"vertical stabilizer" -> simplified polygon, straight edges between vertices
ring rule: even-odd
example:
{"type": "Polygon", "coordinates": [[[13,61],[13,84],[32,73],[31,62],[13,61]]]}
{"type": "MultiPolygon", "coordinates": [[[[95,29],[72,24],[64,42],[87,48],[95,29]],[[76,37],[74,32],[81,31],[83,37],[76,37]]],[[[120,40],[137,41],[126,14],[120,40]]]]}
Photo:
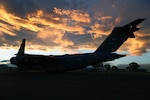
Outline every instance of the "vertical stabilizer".
{"type": "Polygon", "coordinates": [[[141,22],[145,20],[145,18],[140,18],[142,19],[138,19],[122,27],[118,27],[114,28],[114,30],[112,32],[106,39],[98,48],[95,52],[110,52],[108,53],[112,52],[114,52],[129,38],[135,38],[135,37],[133,33],[141,28],[137,28],[137,25],[141,23],[141,22]]]}
{"type": "Polygon", "coordinates": [[[24,55],[25,49],[25,39],[23,39],[23,40],[20,47],[18,52],[17,55],[18,56],[24,55]]]}

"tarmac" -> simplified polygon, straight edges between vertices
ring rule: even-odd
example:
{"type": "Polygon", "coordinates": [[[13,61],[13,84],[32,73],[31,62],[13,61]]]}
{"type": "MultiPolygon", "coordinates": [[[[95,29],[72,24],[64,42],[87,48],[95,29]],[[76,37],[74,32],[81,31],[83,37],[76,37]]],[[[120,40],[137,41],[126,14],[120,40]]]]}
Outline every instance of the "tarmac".
{"type": "Polygon", "coordinates": [[[0,100],[150,100],[150,73],[138,72],[95,72],[75,71],[71,71],[73,72],[58,73],[54,73],[34,72],[0,72],[0,100]]]}

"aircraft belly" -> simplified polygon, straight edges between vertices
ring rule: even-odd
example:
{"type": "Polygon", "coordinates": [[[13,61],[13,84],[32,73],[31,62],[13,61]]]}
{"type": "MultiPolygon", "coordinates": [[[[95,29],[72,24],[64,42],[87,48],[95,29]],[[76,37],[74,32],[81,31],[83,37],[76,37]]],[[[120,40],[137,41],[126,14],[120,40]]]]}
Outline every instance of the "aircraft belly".
{"type": "Polygon", "coordinates": [[[66,69],[67,70],[78,69],[85,68],[87,66],[91,65],[95,63],[102,62],[96,58],[95,57],[93,54],[88,54],[90,55],[80,55],[67,57],[63,60],[63,64],[66,69]]]}

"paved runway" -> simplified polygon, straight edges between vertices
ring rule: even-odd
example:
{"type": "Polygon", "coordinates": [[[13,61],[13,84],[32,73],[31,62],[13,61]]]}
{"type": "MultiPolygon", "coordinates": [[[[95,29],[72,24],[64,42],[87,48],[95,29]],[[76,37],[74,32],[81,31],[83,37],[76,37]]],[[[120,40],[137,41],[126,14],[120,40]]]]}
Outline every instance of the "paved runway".
{"type": "Polygon", "coordinates": [[[75,71],[77,72],[55,73],[31,72],[23,72],[19,73],[15,72],[0,72],[0,100],[111,100],[150,100],[150,73],[143,73],[133,72],[135,73],[127,72],[109,72],[106,74],[103,72],[91,72],[75,71]]]}

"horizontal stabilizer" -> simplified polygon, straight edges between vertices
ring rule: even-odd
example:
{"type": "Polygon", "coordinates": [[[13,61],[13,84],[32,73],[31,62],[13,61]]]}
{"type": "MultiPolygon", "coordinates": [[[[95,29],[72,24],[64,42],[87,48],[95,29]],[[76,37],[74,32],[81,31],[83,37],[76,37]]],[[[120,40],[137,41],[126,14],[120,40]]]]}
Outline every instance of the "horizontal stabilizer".
{"type": "Polygon", "coordinates": [[[138,19],[122,27],[125,28],[131,28],[138,25],[139,24],[147,18],[140,18],[142,19],[138,19]]]}
{"type": "Polygon", "coordinates": [[[128,33],[130,39],[131,38],[135,38],[135,35],[132,33],[134,32],[140,29],[141,28],[137,28],[137,25],[141,23],[141,22],[145,20],[145,18],[141,18],[143,19],[138,19],[122,27],[120,27],[120,31],[122,31],[128,33]]]}
{"type": "Polygon", "coordinates": [[[114,28],[114,29],[111,33],[106,39],[98,48],[95,52],[114,52],[129,38],[135,38],[135,35],[133,33],[138,30],[140,29],[136,27],[138,26],[137,25],[141,23],[141,22],[145,20],[145,18],[141,19],[138,19],[122,27],[118,27],[114,28]]]}

